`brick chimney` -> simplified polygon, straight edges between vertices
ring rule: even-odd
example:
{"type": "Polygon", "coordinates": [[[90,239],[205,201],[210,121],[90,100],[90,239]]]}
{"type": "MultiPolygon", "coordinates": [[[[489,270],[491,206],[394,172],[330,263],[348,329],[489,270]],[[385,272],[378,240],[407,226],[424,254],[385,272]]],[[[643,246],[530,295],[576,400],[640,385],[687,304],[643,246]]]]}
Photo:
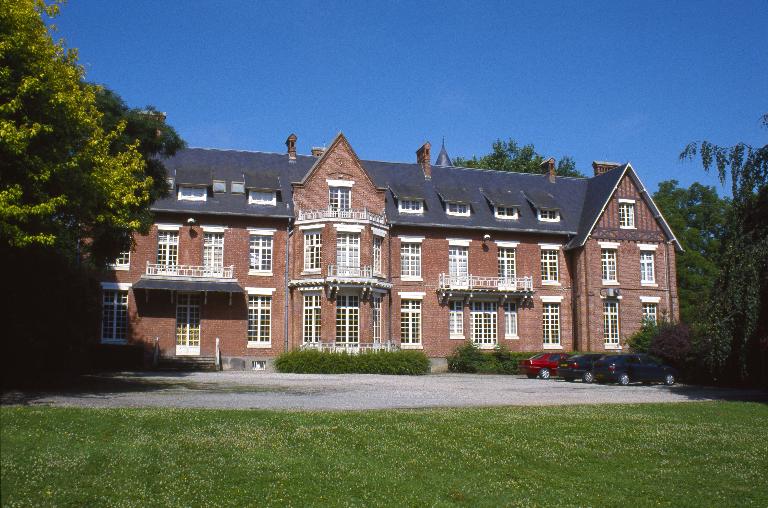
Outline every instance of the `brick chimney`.
{"type": "Polygon", "coordinates": [[[555,183],[556,174],[555,171],[555,158],[549,158],[541,163],[540,168],[545,171],[541,172],[548,174],[548,178],[550,183],[555,183]]]}
{"type": "Polygon", "coordinates": [[[297,136],[292,133],[288,137],[285,143],[287,147],[287,152],[289,160],[296,160],[296,146],[297,136]]]}
{"type": "Polygon", "coordinates": [[[425,176],[425,179],[430,180],[431,178],[431,159],[430,154],[431,144],[427,141],[416,151],[417,159],[417,163],[421,166],[425,176]]]}
{"type": "Polygon", "coordinates": [[[592,165],[594,170],[594,176],[598,176],[618,167],[622,165],[619,163],[603,161],[593,161],[592,165]]]}
{"type": "Polygon", "coordinates": [[[312,146],[311,151],[312,156],[317,157],[318,157],[322,156],[325,151],[325,147],[313,147],[312,146]]]}

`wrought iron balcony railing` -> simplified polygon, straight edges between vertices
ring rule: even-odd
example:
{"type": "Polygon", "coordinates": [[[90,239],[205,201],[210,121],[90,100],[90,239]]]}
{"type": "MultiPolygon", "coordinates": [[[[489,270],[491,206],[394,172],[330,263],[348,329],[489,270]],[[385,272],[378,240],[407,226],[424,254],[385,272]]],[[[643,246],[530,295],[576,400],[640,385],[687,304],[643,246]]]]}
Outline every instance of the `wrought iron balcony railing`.
{"type": "Polygon", "coordinates": [[[454,275],[441,273],[439,279],[439,288],[442,290],[450,290],[473,289],[505,291],[523,291],[528,292],[533,290],[533,279],[531,276],[519,277],[490,277],[470,275],[454,275]]]}
{"type": "Polygon", "coordinates": [[[234,266],[222,267],[224,266],[207,266],[185,265],[171,265],[152,263],[147,262],[145,274],[149,276],[170,277],[199,278],[209,278],[232,279],[234,275],[234,266]]]}
{"type": "Polygon", "coordinates": [[[322,210],[298,210],[298,221],[304,221],[330,219],[349,219],[363,221],[367,221],[382,225],[386,225],[386,219],[384,215],[375,214],[367,209],[326,209],[322,210]]]}

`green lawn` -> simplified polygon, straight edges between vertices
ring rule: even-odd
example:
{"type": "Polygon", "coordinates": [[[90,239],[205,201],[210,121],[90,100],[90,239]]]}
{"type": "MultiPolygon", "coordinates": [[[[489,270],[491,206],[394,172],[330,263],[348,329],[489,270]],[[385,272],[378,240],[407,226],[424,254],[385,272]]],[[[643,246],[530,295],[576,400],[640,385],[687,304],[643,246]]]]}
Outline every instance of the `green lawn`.
{"type": "Polygon", "coordinates": [[[646,505],[699,506],[739,505],[768,506],[768,404],[709,403],[338,412],[294,412],[152,409],[105,410],[5,407],[1,408],[2,506],[199,505],[367,505],[413,506],[436,505],[642,506],[646,505]]]}

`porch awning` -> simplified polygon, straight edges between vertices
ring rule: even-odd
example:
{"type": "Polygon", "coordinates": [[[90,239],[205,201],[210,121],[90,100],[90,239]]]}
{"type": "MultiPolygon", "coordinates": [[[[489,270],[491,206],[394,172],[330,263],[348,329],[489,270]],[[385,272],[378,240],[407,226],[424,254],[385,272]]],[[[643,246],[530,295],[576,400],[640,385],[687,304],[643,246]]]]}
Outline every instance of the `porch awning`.
{"type": "Polygon", "coordinates": [[[162,279],[153,279],[141,278],[137,283],[133,285],[133,289],[160,290],[169,290],[195,292],[211,292],[234,293],[244,293],[244,289],[236,282],[230,281],[204,281],[184,280],[162,279]]]}

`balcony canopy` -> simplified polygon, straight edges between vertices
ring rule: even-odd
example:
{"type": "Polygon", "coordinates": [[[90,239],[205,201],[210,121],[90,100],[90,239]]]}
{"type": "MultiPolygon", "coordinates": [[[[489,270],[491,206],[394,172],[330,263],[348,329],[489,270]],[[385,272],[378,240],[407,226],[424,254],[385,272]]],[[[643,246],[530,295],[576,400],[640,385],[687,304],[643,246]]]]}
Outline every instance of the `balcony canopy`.
{"type": "Polygon", "coordinates": [[[133,289],[160,290],[187,291],[192,292],[210,292],[233,293],[244,293],[243,289],[237,282],[229,281],[206,281],[162,279],[150,279],[142,277],[138,282],[133,285],[133,289]]]}

